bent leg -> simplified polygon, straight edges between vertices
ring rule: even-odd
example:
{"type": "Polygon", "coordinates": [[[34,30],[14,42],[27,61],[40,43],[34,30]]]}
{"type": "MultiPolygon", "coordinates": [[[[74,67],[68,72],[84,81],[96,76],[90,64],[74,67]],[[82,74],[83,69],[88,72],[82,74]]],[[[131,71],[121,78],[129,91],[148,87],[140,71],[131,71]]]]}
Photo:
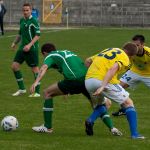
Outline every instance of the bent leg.
{"type": "Polygon", "coordinates": [[[52,122],[53,106],[53,99],[51,99],[55,96],[62,95],[64,95],[62,91],[58,88],[58,84],[56,83],[54,84],[53,84],[46,89],[45,91],[44,89],[44,98],[45,100],[43,109],[44,119],[44,126],[48,128],[49,129],[53,128],[52,127],[52,122]]]}

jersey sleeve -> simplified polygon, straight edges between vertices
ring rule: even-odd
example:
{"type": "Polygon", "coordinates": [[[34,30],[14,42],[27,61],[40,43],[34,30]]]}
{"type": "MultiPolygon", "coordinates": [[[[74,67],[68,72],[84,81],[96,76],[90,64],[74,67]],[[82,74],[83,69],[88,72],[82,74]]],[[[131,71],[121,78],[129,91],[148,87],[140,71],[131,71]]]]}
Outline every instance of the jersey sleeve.
{"type": "Polygon", "coordinates": [[[40,36],[40,28],[38,20],[34,18],[33,21],[34,19],[33,23],[33,27],[34,31],[37,36],[40,36]]]}
{"type": "Polygon", "coordinates": [[[119,66],[119,69],[120,71],[123,65],[123,63],[121,61],[117,61],[117,62],[119,66]]]}
{"type": "Polygon", "coordinates": [[[50,68],[55,64],[53,58],[49,57],[48,58],[46,57],[43,64],[45,64],[49,67],[47,68],[50,68]]]}
{"type": "Polygon", "coordinates": [[[95,55],[90,57],[91,60],[93,61],[98,54],[95,55]]]}
{"type": "Polygon", "coordinates": [[[117,61],[116,62],[118,63],[119,67],[119,71],[123,69],[124,70],[125,69],[126,70],[130,69],[131,65],[130,60],[129,62],[117,61]]]}

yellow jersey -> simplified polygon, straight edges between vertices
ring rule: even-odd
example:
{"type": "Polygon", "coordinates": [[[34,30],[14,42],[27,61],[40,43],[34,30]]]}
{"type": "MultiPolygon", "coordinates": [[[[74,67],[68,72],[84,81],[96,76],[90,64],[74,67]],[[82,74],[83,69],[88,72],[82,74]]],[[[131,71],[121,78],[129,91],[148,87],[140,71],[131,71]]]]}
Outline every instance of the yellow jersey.
{"type": "Polygon", "coordinates": [[[112,84],[117,84],[119,83],[118,76],[121,73],[127,71],[130,67],[131,64],[129,58],[125,52],[121,49],[117,48],[109,48],[104,50],[100,53],[91,57],[92,61],[93,61],[88,70],[86,75],[86,79],[93,78],[100,79],[98,80],[103,80],[108,70],[117,62],[119,66],[119,69],[115,75],[110,82],[112,84]]]}
{"type": "Polygon", "coordinates": [[[144,51],[143,56],[134,56],[133,59],[132,66],[130,70],[133,71],[133,72],[146,77],[150,77],[150,48],[145,46],[144,47],[144,51]]]}

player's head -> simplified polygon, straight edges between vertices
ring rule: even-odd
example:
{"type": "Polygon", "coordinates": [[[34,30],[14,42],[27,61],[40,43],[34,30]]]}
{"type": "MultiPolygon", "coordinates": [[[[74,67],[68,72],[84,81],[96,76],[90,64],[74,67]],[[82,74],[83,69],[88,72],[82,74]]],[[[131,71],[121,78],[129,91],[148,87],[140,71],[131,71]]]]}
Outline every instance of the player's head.
{"type": "Polygon", "coordinates": [[[138,53],[138,49],[137,45],[131,42],[127,42],[129,43],[124,44],[123,49],[128,56],[130,57],[136,55],[138,53]]]}
{"type": "Polygon", "coordinates": [[[135,37],[134,35],[132,39],[133,43],[135,41],[140,41],[141,44],[144,44],[145,42],[145,37],[142,35],[135,35],[135,37]]]}
{"type": "Polygon", "coordinates": [[[23,11],[23,14],[25,18],[29,18],[31,16],[32,8],[31,4],[29,3],[24,3],[22,11],[23,11]]]}
{"type": "Polygon", "coordinates": [[[41,48],[41,52],[44,56],[48,55],[48,53],[52,52],[50,51],[55,51],[56,49],[54,44],[50,43],[46,43],[44,44],[43,44],[41,48]]]}
{"type": "Polygon", "coordinates": [[[0,4],[3,4],[3,0],[0,0],[0,4]]]}
{"type": "Polygon", "coordinates": [[[142,35],[136,35],[132,38],[132,42],[136,44],[137,45],[139,50],[137,55],[139,55],[143,54],[143,49],[145,41],[145,37],[142,35]]]}

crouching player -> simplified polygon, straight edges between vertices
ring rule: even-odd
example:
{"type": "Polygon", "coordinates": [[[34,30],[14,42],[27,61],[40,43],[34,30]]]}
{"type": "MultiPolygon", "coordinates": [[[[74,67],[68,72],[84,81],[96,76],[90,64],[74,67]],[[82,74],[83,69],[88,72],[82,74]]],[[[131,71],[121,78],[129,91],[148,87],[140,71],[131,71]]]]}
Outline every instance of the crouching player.
{"type": "Polygon", "coordinates": [[[138,52],[138,48],[135,44],[131,43],[128,43],[123,46],[123,49],[116,48],[112,48],[106,49],[99,54],[95,55],[92,59],[92,62],[90,66],[86,75],[85,85],[87,90],[89,93],[93,101],[98,101],[98,105],[97,106],[94,110],[92,114],[88,117],[85,123],[87,136],[88,135],[93,135],[93,127],[94,123],[99,116],[106,112],[106,106],[102,104],[103,100],[104,100],[104,96],[124,106],[126,110],[126,115],[129,125],[132,139],[144,139],[144,136],[140,135],[137,130],[137,118],[136,111],[134,107],[133,102],[129,97],[129,93],[123,88],[119,85],[119,80],[117,79],[119,74],[126,71],[131,66],[129,58],[137,54],[138,52]]]}

